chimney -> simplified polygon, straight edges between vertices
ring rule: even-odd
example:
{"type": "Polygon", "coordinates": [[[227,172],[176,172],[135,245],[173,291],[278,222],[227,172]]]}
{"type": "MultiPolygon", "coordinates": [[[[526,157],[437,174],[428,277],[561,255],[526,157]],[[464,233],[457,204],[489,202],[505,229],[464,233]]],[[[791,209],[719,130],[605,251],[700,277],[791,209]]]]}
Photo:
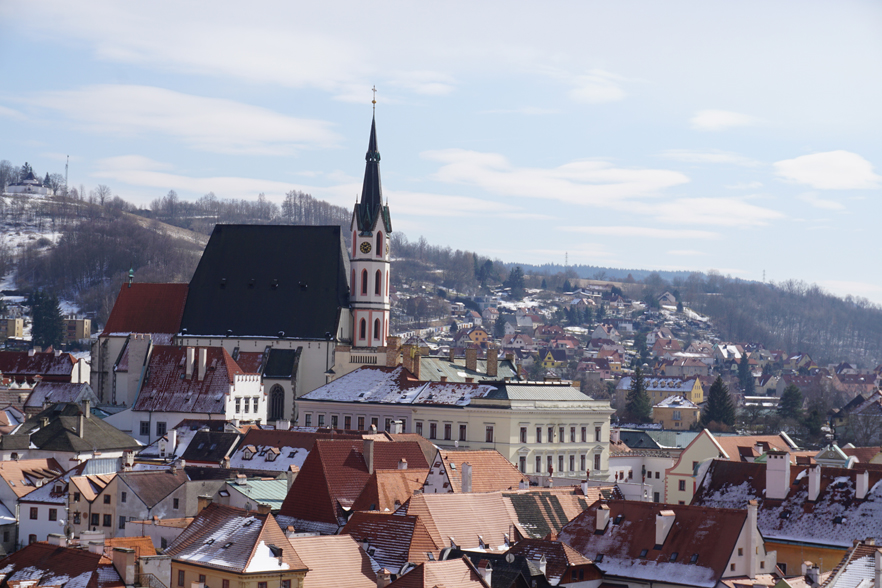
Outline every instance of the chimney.
{"type": "Polygon", "coordinates": [[[655,544],[659,546],[663,545],[665,540],[668,535],[675,520],[675,513],[671,510],[661,510],[656,516],[656,523],[655,544]]]}
{"type": "Polygon", "coordinates": [[[407,461],[405,458],[401,458],[398,464],[398,469],[401,470],[406,470],[407,468],[407,461]]]}
{"type": "Polygon", "coordinates": [[[806,575],[806,579],[809,584],[813,587],[819,586],[820,569],[818,565],[812,565],[807,571],[806,575]]]}
{"type": "Polygon", "coordinates": [[[596,532],[603,532],[608,524],[610,514],[610,510],[608,505],[604,504],[599,504],[596,515],[596,532]]]}
{"type": "Polygon", "coordinates": [[[176,475],[177,473],[177,462],[172,462],[170,465],[170,471],[172,475],[176,475]]]}
{"type": "Polygon", "coordinates": [[[88,542],[88,550],[90,553],[104,555],[104,541],[103,539],[100,541],[92,541],[88,542]]]}
{"type": "Polygon", "coordinates": [[[493,378],[497,377],[498,371],[498,352],[494,346],[490,345],[487,349],[486,364],[486,375],[493,378]]]}
{"type": "Polygon", "coordinates": [[[491,587],[492,567],[489,561],[485,559],[481,559],[478,564],[477,568],[479,573],[484,581],[489,586],[491,587]]]}
{"type": "Polygon", "coordinates": [[[529,484],[530,483],[525,480],[521,480],[519,483],[519,490],[525,490],[529,488],[529,484]]]}
{"type": "Polygon", "coordinates": [[[413,348],[412,369],[411,370],[418,381],[421,377],[421,351],[418,345],[414,345],[413,348]]]}
{"type": "Polygon", "coordinates": [[[47,541],[50,545],[62,547],[67,547],[67,540],[64,534],[59,534],[51,533],[47,535],[47,541]]]}
{"type": "Polygon", "coordinates": [[[790,482],[790,458],[788,453],[777,451],[771,451],[767,454],[766,477],[766,498],[772,500],[784,500],[789,492],[790,482]]]}
{"type": "Polygon", "coordinates": [[[749,500],[747,510],[748,514],[747,521],[747,544],[746,548],[747,554],[747,573],[750,578],[755,578],[757,573],[757,561],[758,549],[757,540],[759,532],[757,525],[758,517],[758,502],[755,500],[749,500]]]}
{"type": "Polygon", "coordinates": [[[465,379],[465,383],[472,383],[474,382],[474,378],[472,377],[468,377],[466,378],[465,379]]]}
{"type": "Polygon", "coordinates": [[[113,547],[112,560],[113,566],[126,586],[133,586],[135,583],[135,550],[129,548],[113,547]]]}
{"type": "Polygon", "coordinates": [[[471,345],[465,349],[466,366],[465,364],[466,370],[474,372],[477,371],[477,355],[478,349],[471,345]]]}
{"type": "Polygon", "coordinates": [[[195,357],[195,351],[193,347],[186,347],[186,355],[185,378],[189,379],[193,376],[193,372],[195,357]]]}
{"type": "Polygon", "coordinates": [[[400,353],[401,339],[397,336],[387,336],[386,355],[386,367],[396,367],[400,362],[400,353]]]}
{"type": "Polygon", "coordinates": [[[543,553],[536,564],[540,571],[543,575],[546,575],[547,565],[547,561],[545,556],[544,553],[543,553]]]}
{"type": "Polygon", "coordinates": [[[445,383],[448,381],[448,377],[446,376],[440,376],[440,381],[441,383],[445,383]]]}
{"type": "Polygon", "coordinates": [[[290,468],[286,471],[287,489],[289,492],[297,476],[297,472],[293,471],[290,468]]]}
{"type": "Polygon", "coordinates": [[[199,349],[198,362],[198,377],[199,381],[204,380],[205,376],[206,369],[207,363],[207,349],[203,347],[199,349]]]}
{"type": "Polygon", "coordinates": [[[620,429],[616,428],[611,428],[610,431],[610,443],[614,443],[616,444],[620,442],[620,429]]]}
{"type": "Polygon", "coordinates": [[[374,439],[368,439],[364,441],[364,458],[367,468],[369,474],[373,474],[374,470],[374,439]]]}
{"type": "Polygon", "coordinates": [[[820,490],[821,474],[821,465],[816,465],[808,470],[808,501],[815,502],[818,498],[820,490]]]}
{"type": "Polygon", "coordinates": [[[515,354],[513,353],[507,353],[505,356],[505,360],[509,362],[514,366],[515,362],[515,354]]]}
{"type": "Polygon", "coordinates": [[[410,344],[404,344],[401,348],[401,365],[407,370],[413,372],[413,366],[412,355],[414,346],[410,344]]]}
{"type": "Polygon", "coordinates": [[[275,422],[275,426],[276,430],[289,430],[290,428],[290,421],[284,419],[280,419],[275,422]]]}
{"type": "Polygon", "coordinates": [[[462,487],[461,489],[463,493],[472,493],[472,468],[471,464],[467,463],[461,463],[461,483],[462,487]]]}
{"type": "Polygon", "coordinates": [[[34,357],[36,352],[36,349],[34,348],[30,348],[28,352],[29,357],[34,357]]]}
{"type": "Polygon", "coordinates": [[[80,412],[79,416],[79,420],[78,435],[80,439],[84,438],[85,416],[83,412],[80,412]]]}
{"type": "Polygon", "coordinates": [[[856,475],[856,486],[855,497],[859,500],[864,500],[868,494],[869,486],[869,470],[863,470],[856,475]]]}
{"type": "Polygon", "coordinates": [[[213,500],[212,496],[205,495],[201,495],[197,497],[197,513],[201,512],[211,504],[212,504],[213,500]]]}
{"type": "Polygon", "coordinates": [[[455,363],[456,350],[454,346],[450,346],[448,354],[448,358],[451,363],[455,363]]]}
{"type": "Polygon", "coordinates": [[[377,572],[377,588],[384,588],[391,583],[391,573],[387,568],[383,568],[377,572]]]}

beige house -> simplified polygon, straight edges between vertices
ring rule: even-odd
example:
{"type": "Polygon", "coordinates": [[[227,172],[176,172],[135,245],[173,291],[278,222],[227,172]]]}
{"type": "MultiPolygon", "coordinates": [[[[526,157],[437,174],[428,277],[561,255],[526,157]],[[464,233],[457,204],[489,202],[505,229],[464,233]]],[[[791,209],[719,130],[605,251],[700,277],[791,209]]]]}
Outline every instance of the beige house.
{"type": "Polygon", "coordinates": [[[69,316],[64,319],[65,327],[65,340],[69,342],[72,341],[77,341],[91,338],[91,319],[77,318],[74,316],[69,316]]]}
{"type": "Polygon", "coordinates": [[[4,340],[10,338],[23,338],[23,332],[24,322],[22,318],[4,318],[0,320],[0,340],[4,340]]]}
{"type": "MultiPolygon", "coordinates": [[[[673,396],[681,396],[696,404],[704,403],[703,387],[699,378],[686,378],[666,376],[644,376],[644,384],[651,402],[655,404],[673,396]]],[[[631,376],[626,376],[621,379],[616,387],[616,400],[617,406],[624,406],[624,402],[631,385],[631,376]]]]}
{"type": "Polygon", "coordinates": [[[363,367],[300,398],[298,402],[302,426],[341,426],[364,431],[373,424],[381,431],[391,431],[398,421],[402,432],[419,434],[442,448],[496,449],[524,474],[583,479],[587,475],[594,480],[608,480],[609,427],[612,410],[608,402],[596,400],[582,393],[568,382],[541,383],[533,382],[457,383],[419,381],[403,366],[393,367],[363,367]]]}
{"type": "Polygon", "coordinates": [[[661,424],[663,429],[684,430],[690,429],[700,418],[700,409],[696,404],[681,396],[671,396],[654,405],[652,409],[652,418],[655,423],[661,424]]]}

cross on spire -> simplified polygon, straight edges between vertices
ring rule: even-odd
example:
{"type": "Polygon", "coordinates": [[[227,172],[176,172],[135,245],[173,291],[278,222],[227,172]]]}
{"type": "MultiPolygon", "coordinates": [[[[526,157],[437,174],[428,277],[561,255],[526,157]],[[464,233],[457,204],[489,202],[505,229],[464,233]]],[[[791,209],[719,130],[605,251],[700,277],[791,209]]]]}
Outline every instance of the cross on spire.
{"type": "Polygon", "coordinates": [[[377,102],[376,99],[376,94],[377,90],[375,86],[375,84],[372,88],[373,97],[372,102],[374,113],[375,111],[375,106],[377,102]]]}

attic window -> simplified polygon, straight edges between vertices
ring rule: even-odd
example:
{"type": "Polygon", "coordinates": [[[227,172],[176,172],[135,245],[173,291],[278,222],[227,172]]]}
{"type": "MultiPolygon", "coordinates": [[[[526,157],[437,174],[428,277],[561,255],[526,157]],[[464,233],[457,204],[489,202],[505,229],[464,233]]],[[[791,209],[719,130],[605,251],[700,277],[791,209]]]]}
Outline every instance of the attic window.
{"type": "Polygon", "coordinates": [[[269,548],[274,558],[275,557],[282,557],[283,550],[279,547],[274,545],[268,545],[269,548]]]}
{"type": "Polygon", "coordinates": [[[623,516],[625,515],[619,514],[614,519],[613,524],[617,525],[620,524],[623,519],[623,516]]]}
{"type": "Polygon", "coordinates": [[[297,452],[296,449],[295,451],[291,451],[288,456],[288,458],[294,458],[297,452]]]}
{"type": "Polygon", "coordinates": [[[449,465],[452,470],[456,470],[456,466],[455,463],[451,462],[449,465]]]}
{"type": "Polygon", "coordinates": [[[232,546],[233,542],[227,542],[221,547],[224,549],[226,549],[232,546]]]}
{"type": "Polygon", "coordinates": [[[690,559],[690,563],[696,563],[698,558],[698,554],[696,553],[692,555],[690,559]]]}
{"type": "Polygon", "coordinates": [[[838,515],[833,518],[833,523],[836,524],[841,524],[846,520],[844,516],[838,515]]]}
{"type": "Polygon", "coordinates": [[[205,444],[204,443],[200,443],[197,448],[198,449],[203,449],[205,444]]]}
{"type": "Polygon", "coordinates": [[[601,563],[603,560],[604,554],[602,553],[598,553],[595,558],[595,563],[601,563]]]}
{"type": "Polygon", "coordinates": [[[206,541],[205,545],[211,545],[216,541],[213,538],[206,541]]]}
{"type": "Polygon", "coordinates": [[[247,527],[253,524],[254,520],[252,519],[253,520],[249,520],[244,523],[243,527],[247,527]]]}
{"type": "Polygon", "coordinates": [[[642,549],[639,556],[640,558],[644,558],[647,556],[648,552],[648,550],[646,549],[642,549]]]}
{"type": "Polygon", "coordinates": [[[789,519],[791,515],[791,513],[789,510],[785,510],[781,512],[780,517],[782,519],[789,519]]]}
{"type": "Polygon", "coordinates": [[[430,561],[434,561],[435,559],[434,554],[431,552],[426,552],[427,559],[430,561]]]}
{"type": "Polygon", "coordinates": [[[670,556],[669,562],[674,562],[677,560],[679,553],[677,552],[673,552],[670,556]]]}
{"type": "Polygon", "coordinates": [[[217,446],[216,442],[215,444],[214,442],[212,445],[211,443],[210,450],[214,450],[217,446]]]}
{"type": "Polygon", "coordinates": [[[274,461],[276,457],[276,453],[274,452],[268,452],[266,455],[266,461],[274,461]]]}

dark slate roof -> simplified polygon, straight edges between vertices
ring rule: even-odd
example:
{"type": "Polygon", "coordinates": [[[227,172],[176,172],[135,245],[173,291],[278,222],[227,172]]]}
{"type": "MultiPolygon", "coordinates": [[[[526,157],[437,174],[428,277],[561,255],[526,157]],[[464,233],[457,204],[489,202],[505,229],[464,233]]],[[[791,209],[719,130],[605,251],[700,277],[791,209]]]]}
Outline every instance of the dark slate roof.
{"type": "Polygon", "coordinates": [[[297,359],[300,353],[300,349],[271,349],[263,371],[264,378],[291,378],[294,374],[297,359]]]}
{"type": "Polygon", "coordinates": [[[490,584],[491,588],[510,588],[520,586],[530,586],[536,588],[547,588],[552,586],[534,563],[522,555],[515,555],[511,563],[507,562],[505,558],[506,554],[485,552],[465,551],[454,547],[447,556],[448,559],[455,559],[466,555],[477,568],[481,560],[487,560],[492,567],[491,579],[490,584]]]}
{"type": "Polygon", "coordinates": [[[205,463],[220,464],[223,459],[231,454],[241,437],[240,433],[226,432],[199,431],[194,436],[181,458],[187,463],[205,463]]]}
{"type": "Polygon", "coordinates": [[[30,443],[40,450],[49,451],[76,452],[98,450],[104,451],[136,449],[141,447],[136,440],[97,417],[88,415],[83,420],[84,428],[82,437],[80,437],[80,420],[79,416],[82,412],[80,406],[74,403],[56,403],[45,409],[21,425],[14,436],[30,434],[30,443]],[[43,418],[49,418],[49,425],[43,426],[43,418]]]}
{"type": "Polygon", "coordinates": [[[509,499],[522,526],[532,538],[544,538],[552,534],[557,534],[577,513],[586,510],[591,503],[584,496],[570,495],[562,495],[550,491],[548,492],[536,492],[505,494],[509,499]],[[565,506],[561,501],[567,502],[565,506]]]}
{"type": "Polygon", "coordinates": [[[101,336],[107,336],[111,334],[152,333],[173,334],[178,332],[187,295],[188,284],[144,283],[122,284],[122,286],[101,336]]]}
{"type": "Polygon", "coordinates": [[[100,588],[112,586],[121,588],[123,584],[112,566],[100,565],[103,555],[72,548],[55,546],[42,542],[29,545],[0,561],[0,567],[3,571],[3,585],[23,583],[35,585],[49,585],[62,588],[66,586],[78,588],[100,588]]]}
{"type": "Polygon", "coordinates": [[[375,117],[372,121],[368,150],[365,157],[366,163],[361,200],[356,206],[355,212],[358,229],[363,232],[373,231],[377,224],[378,219],[382,217],[386,232],[392,232],[388,208],[382,204],[382,191],[379,166],[380,156],[377,142],[375,117]]]}
{"type": "Polygon", "coordinates": [[[661,449],[661,445],[645,431],[628,430],[622,429],[620,432],[620,440],[631,449],[642,448],[661,449]]]}
{"type": "Polygon", "coordinates": [[[27,351],[0,351],[0,371],[4,376],[13,378],[20,382],[25,378],[31,379],[38,374],[48,381],[70,381],[72,372],[76,361],[70,353],[62,353],[58,355],[51,351],[31,354],[27,351]]]}
{"type": "Polygon", "coordinates": [[[157,470],[122,472],[117,475],[138,497],[148,508],[152,508],[158,503],[188,481],[188,477],[183,468],[179,468],[174,471],[170,470],[157,470]]]}
{"type": "Polygon", "coordinates": [[[181,334],[192,336],[278,337],[281,332],[285,338],[326,340],[326,333],[336,334],[340,311],[349,305],[348,281],[349,261],[339,226],[324,226],[216,225],[189,286],[189,292],[181,323],[181,334]]]}

